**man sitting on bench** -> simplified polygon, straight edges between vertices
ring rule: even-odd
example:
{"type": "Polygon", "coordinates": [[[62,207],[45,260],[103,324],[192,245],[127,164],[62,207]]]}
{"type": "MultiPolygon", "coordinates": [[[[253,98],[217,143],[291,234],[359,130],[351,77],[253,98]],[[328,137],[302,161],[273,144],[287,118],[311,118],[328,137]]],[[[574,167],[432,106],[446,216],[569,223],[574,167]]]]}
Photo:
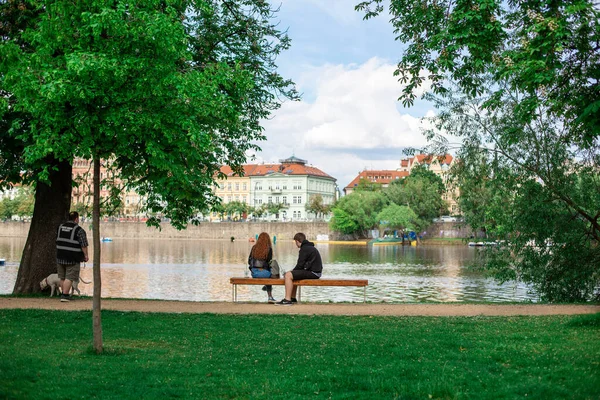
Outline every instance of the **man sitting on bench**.
{"type": "Polygon", "coordinates": [[[321,277],[323,268],[320,254],[312,242],[308,241],[303,233],[297,233],[294,237],[295,244],[300,249],[297,263],[293,270],[286,272],[284,276],[285,282],[285,298],[275,304],[278,305],[292,305],[297,302],[296,296],[297,288],[293,283],[294,280],[311,279],[318,279],[321,277]]]}

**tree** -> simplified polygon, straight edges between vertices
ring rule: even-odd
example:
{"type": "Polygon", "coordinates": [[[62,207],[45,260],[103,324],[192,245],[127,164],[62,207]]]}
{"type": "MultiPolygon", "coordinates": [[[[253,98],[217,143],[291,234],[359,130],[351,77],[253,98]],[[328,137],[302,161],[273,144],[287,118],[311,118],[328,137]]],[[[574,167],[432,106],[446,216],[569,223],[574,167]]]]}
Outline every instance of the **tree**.
{"type": "Polygon", "coordinates": [[[379,223],[378,214],[387,204],[387,199],[381,192],[361,191],[355,191],[341,198],[332,206],[332,210],[333,216],[330,222],[331,229],[346,234],[358,235],[360,237],[366,237],[368,230],[377,227],[379,223]]]}
{"type": "Polygon", "coordinates": [[[420,175],[412,176],[412,172],[411,175],[402,180],[392,182],[383,192],[389,200],[391,202],[398,205],[408,206],[423,220],[430,222],[435,218],[443,214],[447,209],[447,204],[443,199],[438,180],[431,180],[428,176],[420,175]]]}
{"type": "Polygon", "coordinates": [[[226,214],[231,217],[237,216],[241,218],[242,218],[244,214],[246,214],[248,210],[248,206],[244,203],[238,201],[234,201],[228,203],[224,206],[226,214]]]}
{"type": "MultiPolygon", "coordinates": [[[[12,164],[17,172],[7,178],[15,180],[19,170],[25,171],[25,176],[46,184],[57,201],[36,200],[39,213],[47,218],[38,225],[35,214],[30,235],[37,235],[35,243],[53,243],[54,226],[63,221],[69,209],[71,186],[70,162],[74,155],[92,159],[95,152],[103,160],[112,160],[123,181],[147,197],[146,212],[167,217],[179,228],[184,227],[196,210],[205,209],[216,202],[210,190],[211,173],[226,162],[237,169],[244,162],[246,150],[256,148],[252,141],[264,139],[259,122],[280,104],[280,99],[297,97],[291,83],[277,73],[274,61],[277,54],[289,46],[289,39],[270,22],[272,11],[267,3],[256,0],[243,5],[233,3],[180,1],[167,4],[85,1],[72,8],[70,3],[58,1],[46,6],[27,2],[2,3],[3,15],[15,20],[14,29],[4,23],[0,53],[0,88],[2,92],[2,112],[15,123],[3,125],[2,140],[14,144],[12,164]],[[58,176],[65,177],[65,182],[53,182],[58,176]],[[25,19],[28,29],[16,24],[25,19]],[[41,232],[53,232],[40,238],[41,232]]],[[[15,287],[16,293],[37,292],[39,279],[33,274],[24,274],[15,287]]],[[[34,265],[24,255],[20,270],[33,269],[47,275],[53,255],[34,265]]],[[[45,193],[38,184],[37,198],[45,193]]],[[[150,223],[158,226],[159,218],[151,218],[150,223]]]]}
{"type": "MultiPolygon", "coordinates": [[[[449,82],[455,82],[462,93],[474,97],[488,93],[492,95],[483,107],[492,109],[502,104],[507,93],[519,92],[519,102],[515,108],[516,115],[524,122],[536,120],[536,111],[541,107],[557,114],[570,132],[569,139],[583,146],[592,144],[600,132],[600,92],[598,88],[600,52],[600,26],[599,11],[592,0],[555,1],[551,0],[442,0],[431,2],[419,0],[391,0],[389,10],[397,38],[406,45],[395,73],[405,85],[400,99],[407,105],[412,105],[416,96],[416,89],[427,80],[431,82],[433,94],[447,95],[449,82]],[[489,78],[496,84],[492,86],[486,85],[489,78]]],[[[357,4],[356,9],[364,12],[367,20],[383,11],[382,0],[367,0],[357,4]]]]}
{"type": "Polygon", "coordinates": [[[410,207],[395,204],[391,204],[386,207],[377,215],[380,222],[380,226],[389,229],[400,230],[402,233],[402,237],[404,237],[404,231],[414,231],[419,229],[420,227],[419,219],[417,215],[410,207]]]}
{"type": "MultiPolygon", "coordinates": [[[[2,112],[21,113],[28,116],[29,125],[13,123],[5,135],[20,140],[25,171],[39,167],[39,181],[48,183],[55,196],[64,201],[60,210],[49,210],[36,199],[34,221],[38,211],[61,216],[70,204],[71,178],[70,163],[75,156],[93,160],[95,173],[101,160],[110,160],[127,188],[133,188],[146,199],[146,211],[169,218],[175,227],[184,228],[188,222],[200,223],[196,216],[218,202],[211,190],[221,165],[226,164],[240,172],[248,150],[259,148],[254,142],[265,139],[259,122],[279,106],[283,98],[298,98],[291,82],[282,78],[276,71],[275,56],[289,46],[289,39],[272,24],[273,9],[263,0],[251,0],[241,3],[213,1],[134,2],[89,0],[74,3],[60,0],[48,4],[22,3],[25,10],[33,9],[35,15],[28,29],[11,31],[0,45],[0,86],[9,98],[2,105],[2,112]],[[53,182],[54,170],[61,176],[53,182]]],[[[33,282],[18,279],[14,292],[36,291],[33,282]]],[[[95,195],[99,194],[99,176],[94,174],[95,195]]],[[[99,236],[100,226],[94,223],[94,243],[99,236]]],[[[160,219],[152,216],[148,223],[159,227],[160,219]]],[[[19,269],[35,268],[24,259],[19,269]]],[[[41,222],[31,229],[44,230],[50,229],[41,222]]],[[[94,266],[99,269],[99,253],[94,253],[94,266]]],[[[100,210],[94,209],[94,221],[100,210]]]]}
{"type": "Polygon", "coordinates": [[[32,216],[33,212],[34,202],[34,198],[33,189],[30,187],[20,187],[14,200],[16,207],[16,214],[20,217],[28,217],[32,216]]]}
{"type": "Polygon", "coordinates": [[[269,214],[274,215],[274,216],[279,214],[281,210],[287,208],[287,205],[280,203],[269,203],[265,205],[264,204],[264,209],[267,214],[269,214]]]}
{"type": "MultiPolygon", "coordinates": [[[[598,287],[600,239],[600,186],[597,179],[600,166],[600,89],[600,12],[591,0],[578,0],[566,2],[530,0],[521,1],[479,0],[438,1],[430,4],[415,0],[391,1],[390,10],[399,39],[407,45],[396,72],[407,85],[400,97],[406,105],[412,104],[416,89],[426,78],[431,80],[433,92],[425,95],[442,111],[433,119],[433,128],[426,133],[438,151],[447,151],[448,141],[436,135],[442,132],[460,137],[462,143],[458,155],[465,173],[484,164],[489,166],[489,181],[483,186],[480,200],[486,205],[485,218],[475,217],[493,229],[493,235],[506,239],[506,248],[497,252],[506,258],[492,258],[487,265],[501,280],[511,276],[532,284],[543,298],[552,301],[573,301],[591,297],[590,287],[598,287]],[[540,247],[544,243],[556,243],[550,253],[529,250],[540,247]],[[579,251],[576,264],[566,262],[574,247],[579,251]],[[557,228],[567,221],[572,221],[563,230],[557,228]],[[541,215],[551,218],[548,222],[538,219],[541,215]],[[553,213],[545,213],[543,208],[558,211],[553,213]]],[[[369,17],[381,12],[381,0],[361,2],[358,7],[369,17]]]]}
{"type": "Polygon", "coordinates": [[[305,210],[309,213],[314,213],[317,219],[321,216],[323,216],[329,212],[330,208],[329,206],[323,203],[323,197],[319,194],[310,197],[308,201],[305,206],[305,210]]]}
{"type": "Polygon", "coordinates": [[[417,179],[427,181],[435,186],[440,195],[442,195],[446,192],[446,188],[444,183],[441,177],[432,171],[426,166],[422,164],[419,164],[411,169],[410,174],[406,179],[417,179]]]}
{"type": "Polygon", "coordinates": [[[381,191],[382,187],[380,183],[372,182],[364,178],[360,178],[358,183],[357,185],[354,189],[354,191],[381,191]]]}

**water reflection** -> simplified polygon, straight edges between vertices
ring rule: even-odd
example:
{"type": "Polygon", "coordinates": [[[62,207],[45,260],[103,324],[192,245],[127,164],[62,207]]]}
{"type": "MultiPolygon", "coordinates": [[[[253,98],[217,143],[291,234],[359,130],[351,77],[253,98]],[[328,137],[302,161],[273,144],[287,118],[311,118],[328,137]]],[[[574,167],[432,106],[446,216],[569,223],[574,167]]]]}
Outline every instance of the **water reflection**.
{"type": "MultiPolygon", "coordinates": [[[[466,267],[474,260],[477,249],[461,246],[394,246],[336,245],[318,244],[325,266],[324,277],[369,279],[367,299],[375,302],[458,301],[489,301],[493,302],[535,300],[524,285],[505,284],[501,285],[466,267]]],[[[230,276],[244,276],[247,272],[245,264],[252,243],[244,242],[168,239],[121,239],[102,244],[102,293],[103,297],[211,301],[231,301],[230,276]]],[[[0,268],[0,293],[5,294],[12,292],[25,238],[0,238],[0,258],[6,259],[6,265],[0,268]]],[[[324,288],[306,287],[302,289],[302,298],[309,301],[363,301],[363,289],[338,287],[324,288]]],[[[284,270],[293,268],[299,251],[290,240],[276,243],[274,255],[284,270]]],[[[267,295],[257,286],[238,287],[238,300],[243,301],[264,301],[267,295]]],[[[81,270],[84,281],[92,281],[91,262],[81,270]]],[[[92,295],[94,286],[81,283],[79,287],[83,295],[92,295]]],[[[274,287],[275,298],[283,297],[283,287],[274,287]]]]}

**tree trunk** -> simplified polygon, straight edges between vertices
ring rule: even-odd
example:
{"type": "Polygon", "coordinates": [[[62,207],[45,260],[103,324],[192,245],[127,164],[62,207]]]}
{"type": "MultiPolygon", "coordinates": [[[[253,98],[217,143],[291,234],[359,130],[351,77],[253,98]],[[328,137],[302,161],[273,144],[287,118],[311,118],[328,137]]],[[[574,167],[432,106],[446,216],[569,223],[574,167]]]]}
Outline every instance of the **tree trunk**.
{"type": "Polygon", "coordinates": [[[67,220],[71,202],[72,180],[72,167],[69,161],[54,162],[58,171],[52,171],[50,177],[50,185],[39,182],[36,187],[34,211],[27,240],[24,248],[14,288],[12,294],[24,294],[37,293],[41,291],[39,283],[50,274],[57,272],[56,259],[56,246],[55,242],[58,226],[67,220]]]}
{"type": "Polygon", "coordinates": [[[93,188],[93,278],[94,285],[93,290],[93,346],[97,354],[103,353],[102,325],[101,320],[101,282],[100,259],[101,255],[100,240],[100,159],[96,156],[93,161],[94,163],[93,188]]]}

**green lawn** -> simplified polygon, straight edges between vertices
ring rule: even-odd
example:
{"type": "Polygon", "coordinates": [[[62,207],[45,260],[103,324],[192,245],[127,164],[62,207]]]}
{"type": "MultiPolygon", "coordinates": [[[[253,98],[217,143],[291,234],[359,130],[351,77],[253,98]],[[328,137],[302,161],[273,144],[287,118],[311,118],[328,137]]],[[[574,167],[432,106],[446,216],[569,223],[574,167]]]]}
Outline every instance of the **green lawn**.
{"type": "Polygon", "coordinates": [[[293,399],[298,398],[433,399],[600,399],[600,315],[537,317],[356,317],[265,315],[158,314],[103,311],[105,354],[96,356],[91,349],[91,313],[31,310],[0,310],[0,398],[36,399],[189,398],[293,399]]]}

